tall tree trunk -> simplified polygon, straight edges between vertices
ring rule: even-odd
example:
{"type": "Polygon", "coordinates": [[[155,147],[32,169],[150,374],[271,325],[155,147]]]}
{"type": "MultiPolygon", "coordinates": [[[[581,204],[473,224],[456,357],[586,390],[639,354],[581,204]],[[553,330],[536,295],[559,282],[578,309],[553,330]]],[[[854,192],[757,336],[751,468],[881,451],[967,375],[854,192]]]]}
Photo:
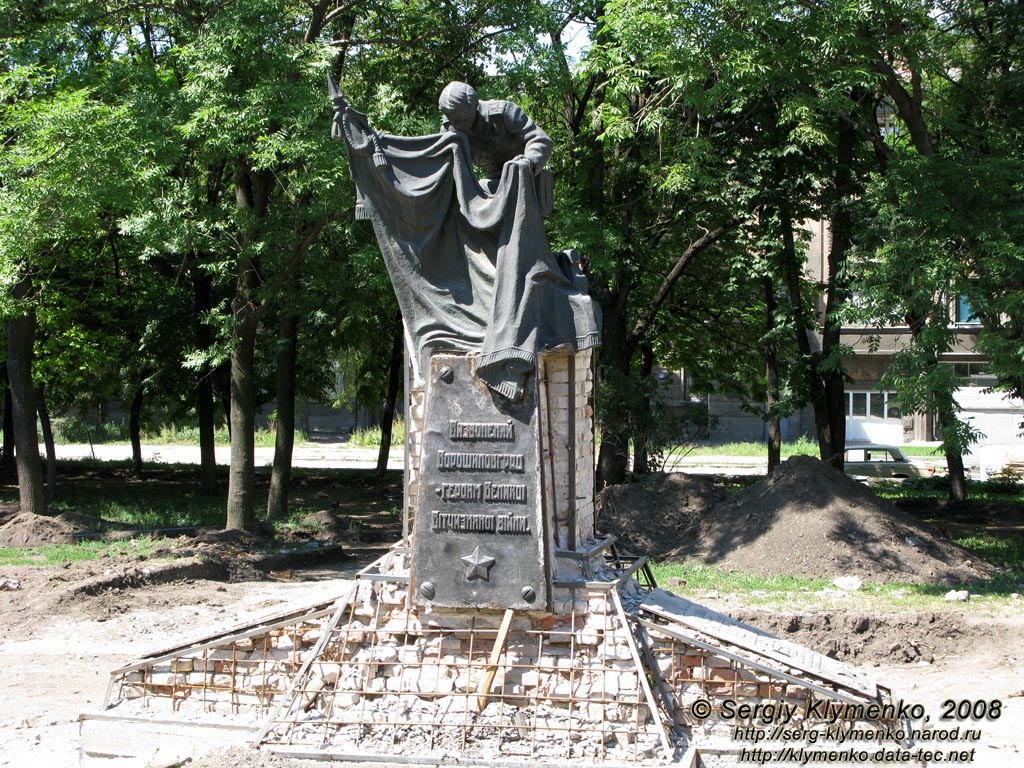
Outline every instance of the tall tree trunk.
{"type": "MultiPolygon", "coordinates": [[[[645,397],[643,402],[640,406],[641,410],[636,415],[636,422],[638,427],[633,437],[633,470],[635,474],[646,474],[650,472],[650,432],[652,417],[652,411],[650,397],[645,397]]],[[[640,357],[640,368],[639,375],[642,387],[646,387],[653,373],[654,359],[654,352],[651,344],[644,342],[639,345],[640,357]]]]}
{"type": "MultiPolygon", "coordinates": [[[[32,377],[32,368],[35,326],[34,310],[7,320],[8,350],[8,374],[12,398],[12,411],[20,505],[21,512],[42,515],[48,514],[42,464],[40,460],[36,420],[37,418],[32,377]]],[[[10,290],[14,299],[27,299],[32,289],[31,278],[24,277],[10,290]]]]}
{"type": "MultiPolygon", "coordinates": [[[[887,92],[906,126],[915,149],[921,157],[934,157],[937,151],[925,116],[922,101],[925,89],[921,72],[912,66],[906,71],[898,71],[880,56],[875,63],[875,69],[884,75],[887,92]],[[909,91],[901,78],[909,79],[909,91]]],[[[966,500],[968,495],[963,457],[959,447],[953,451],[953,441],[944,439],[943,444],[950,483],[950,498],[956,501],[966,500]]],[[[951,425],[959,421],[952,392],[935,393],[935,416],[939,421],[940,431],[955,430],[951,425]]],[[[926,322],[932,322],[928,317],[908,314],[907,321],[916,344],[926,322]]],[[[964,205],[963,200],[954,198],[944,201],[936,201],[936,205],[944,204],[956,208],[964,205]]],[[[934,353],[928,363],[929,368],[938,365],[938,355],[934,353]]]]}
{"type": "Polygon", "coordinates": [[[395,329],[393,333],[393,342],[389,366],[389,373],[388,386],[382,411],[381,424],[381,441],[379,447],[375,474],[377,478],[383,478],[387,470],[397,398],[404,364],[403,348],[404,344],[404,329],[401,313],[396,311],[395,320],[395,329]]]}
{"type": "Polygon", "coordinates": [[[2,456],[0,456],[0,476],[3,480],[16,479],[15,450],[13,419],[13,408],[11,390],[7,374],[6,363],[4,363],[4,377],[3,381],[4,391],[4,402],[2,444],[2,456]]]}
{"type": "MultiPolygon", "coordinates": [[[[619,400],[615,389],[626,386],[630,371],[632,352],[627,346],[627,319],[626,296],[628,290],[623,284],[613,285],[609,300],[602,307],[603,317],[603,338],[601,350],[605,388],[613,401],[619,400]]],[[[597,489],[625,482],[629,464],[629,433],[627,416],[620,405],[605,404],[605,414],[600,423],[600,445],[597,463],[597,489]]]]}
{"type": "MultiPolygon", "coordinates": [[[[215,448],[215,428],[213,398],[213,372],[208,366],[199,372],[196,392],[199,429],[200,464],[200,481],[201,491],[206,494],[216,493],[218,489],[215,448]]],[[[192,270],[196,312],[197,318],[195,333],[197,348],[201,351],[209,350],[213,343],[213,332],[204,318],[213,306],[212,291],[212,281],[209,275],[197,268],[192,270]]]]}
{"type": "MultiPolygon", "coordinates": [[[[255,348],[258,323],[247,308],[248,302],[236,299],[234,303],[236,323],[232,334],[230,424],[231,440],[226,529],[250,531],[255,528],[255,443],[254,428],[256,411],[255,360],[255,348]]],[[[243,266],[242,271],[252,271],[243,266]]]]}
{"type": "Polygon", "coordinates": [[[132,453],[132,459],[133,471],[136,477],[141,478],[143,471],[143,465],[141,445],[141,418],[144,395],[144,385],[139,385],[136,390],[130,406],[129,417],[129,430],[132,453]]]}
{"type": "Polygon", "coordinates": [[[276,384],[277,414],[275,429],[275,450],[268,497],[267,520],[282,520],[287,518],[289,506],[289,490],[294,442],[295,426],[296,371],[299,317],[288,311],[283,311],[279,323],[280,336],[283,343],[277,359],[276,384]]]}
{"type": "Polygon", "coordinates": [[[269,181],[265,174],[250,172],[241,159],[235,169],[236,206],[243,214],[253,217],[245,222],[237,268],[236,291],[232,301],[233,320],[230,381],[230,424],[231,442],[226,529],[252,531],[255,527],[255,441],[256,391],[255,350],[259,320],[256,307],[256,291],[260,283],[258,263],[248,252],[260,219],[266,212],[269,181]]]}
{"type": "Polygon", "coordinates": [[[766,314],[765,356],[766,366],[766,399],[768,432],[767,451],[767,473],[771,474],[781,463],[781,429],[778,405],[780,399],[777,345],[773,335],[775,331],[776,306],[774,281],[767,275],[763,280],[764,286],[766,314]]]}
{"type": "Polygon", "coordinates": [[[826,402],[824,385],[817,369],[820,356],[811,348],[810,335],[815,327],[803,297],[803,263],[796,250],[793,219],[787,204],[783,203],[778,211],[782,232],[783,253],[782,258],[788,296],[793,309],[795,338],[801,359],[801,373],[813,411],[820,458],[824,462],[829,463],[832,456],[833,437],[826,402]]]}
{"type": "Polygon", "coordinates": [[[46,490],[47,500],[51,501],[56,498],[57,486],[57,468],[53,433],[51,421],[49,417],[45,396],[45,386],[41,384],[37,387],[36,398],[39,422],[44,441],[46,456],[46,490]]]}
{"type": "Polygon", "coordinates": [[[861,140],[854,124],[837,116],[838,125],[837,156],[834,184],[835,197],[830,215],[831,229],[831,242],[828,253],[827,297],[822,332],[822,359],[829,362],[818,371],[822,381],[825,416],[828,423],[828,454],[821,457],[839,471],[843,471],[846,435],[846,398],[844,369],[840,366],[842,325],[838,313],[851,299],[847,265],[852,242],[854,225],[851,206],[858,191],[853,174],[856,144],[861,140]]]}

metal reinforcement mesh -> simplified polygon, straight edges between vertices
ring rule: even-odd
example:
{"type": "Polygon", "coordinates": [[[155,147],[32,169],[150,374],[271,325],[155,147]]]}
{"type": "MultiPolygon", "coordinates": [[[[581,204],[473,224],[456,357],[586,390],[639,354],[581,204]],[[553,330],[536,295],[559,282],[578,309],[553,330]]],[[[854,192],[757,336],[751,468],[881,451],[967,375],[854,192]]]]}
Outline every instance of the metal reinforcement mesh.
{"type": "Polygon", "coordinates": [[[137,663],[115,670],[112,674],[106,700],[107,708],[118,705],[121,711],[149,708],[169,700],[173,709],[206,712],[237,713],[252,710],[266,712],[284,692],[322,635],[324,628],[336,610],[329,603],[300,614],[282,617],[278,620],[219,635],[196,643],[145,657],[137,663]]]}
{"type": "Polygon", "coordinates": [[[314,661],[305,666],[261,737],[268,747],[302,747],[326,754],[492,757],[591,758],[636,761],[654,756],[662,748],[663,736],[651,714],[624,619],[607,590],[579,595],[573,602],[581,610],[535,621],[520,615],[503,625],[501,614],[485,613],[421,617],[404,607],[404,591],[364,582],[345,611],[335,618],[314,661]]]}
{"type": "Polygon", "coordinates": [[[860,693],[844,689],[826,678],[816,679],[805,671],[795,670],[776,663],[774,668],[761,659],[754,661],[734,658],[744,650],[720,642],[717,652],[662,634],[657,627],[649,626],[640,630],[654,657],[659,672],[656,683],[659,693],[667,702],[671,718],[676,725],[687,729],[698,741],[710,736],[742,740],[743,725],[756,724],[757,717],[737,717],[737,704],[784,706],[793,711],[792,727],[807,730],[848,730],[860,724],[878,732],[880,741],[887,740],[886,734],[897,733],[900,727],[891,693],[885,688],[877,688],[877,698],[869,698],[860,693]],[[697,700],[710,705],[695,718],[693,705],[697,700]],[[862,715],[877,712],[877,716],[866,717],[862,715]]]}

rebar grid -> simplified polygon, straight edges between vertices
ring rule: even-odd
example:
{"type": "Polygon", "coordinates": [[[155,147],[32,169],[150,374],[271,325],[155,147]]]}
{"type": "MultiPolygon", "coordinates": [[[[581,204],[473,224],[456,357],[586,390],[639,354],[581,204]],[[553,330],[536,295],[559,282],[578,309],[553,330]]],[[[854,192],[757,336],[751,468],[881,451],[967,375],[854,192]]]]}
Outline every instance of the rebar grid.
{"type": "MultiPolygon", "coordinates": [[[[144,707],[152,706],[153,700],[168,699],[175,712],[187,701],[201,707],[202,711],[225,710],[235,713],[249,706],[265,712],[276,697],[285,691],[289,682],[301,665],[303,654],[308,653],[323,631],[325,617],[297,619],[295,623],[259,634],[225,639],[218,645],[199,644],[159,658],[151,663],[141,663],[114,674],[111,683],[115,701],[133,700],[144,707]]],[[[108,695],[108,707],[112,704],[108,695]]]]}
{"type": "Polygon", "coordinates": [[[641,688],[641,675],[623,638],[629,630],[616,613],[606,591],[585,594],[577,603],[587,609],[560,617],[519,617],[502,648],[489,690],[481,690],[499,633],[492,613],[421,617],[400,603],[355,601],[328,638],[317,661],[296,679],[287,703],[264,734],[263,744],[311,747],[329,752],[355,749],[370,754],[446,753],[640,760],[657,752],[659,739],[641,688]]]}
{"type": "MultiPolygon", "coordinates": [[[[837,713],[847,709],[829,709],[821,705],[826,703],[836,707],[849,707],[848,691],[840,701],[828,696],[823,686],[830,684],[825,680],[809,680],[803,685],[780,672],[773,672],[762,664],[756,668],[661,634],[655,629],[651,634],[651,650],[671,699],[677,724],[706,731],[725,730],[734,726],[756,724],[757,717],[737,718],[737,704],[784,704],[794,708],[793,727],[812,730],[838,726],[848,730],[860,723],[882,730],[898,731],[901,725],[896,718],[863,719],[836,717],[837,713]],[[710,716],[693,717],[691,704],[700,698],[710,703],[710,716]],[[732,704],[728,717],[722,718],[725,702],[732,704]]],[[[877,702],[861,696],[862,704],[892,705],[891,693],[879,687],[877,702]]]]}

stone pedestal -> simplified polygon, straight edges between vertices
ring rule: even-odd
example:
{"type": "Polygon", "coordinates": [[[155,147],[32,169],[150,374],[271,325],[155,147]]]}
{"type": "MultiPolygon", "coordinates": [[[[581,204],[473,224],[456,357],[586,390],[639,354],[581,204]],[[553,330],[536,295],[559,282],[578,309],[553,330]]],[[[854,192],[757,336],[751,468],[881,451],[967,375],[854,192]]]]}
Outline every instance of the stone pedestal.
{"type": "Polygon", "coordinates": [[[601,567],[594,527],[594,446],[592,350],[580,352],[552,352],[541,356],[534,374],[528,378],[524,399],[514,403],[492,392],[473,375],[474,357],[436,354],[421,386],[410,389],[407,430],[406,530],[410,532],[412,593],[417,603],[424,606],[556,611],[565,601],[553,601],[552,582],[581,576],[580,561],[593,551],[594,567],[601,567]]]}

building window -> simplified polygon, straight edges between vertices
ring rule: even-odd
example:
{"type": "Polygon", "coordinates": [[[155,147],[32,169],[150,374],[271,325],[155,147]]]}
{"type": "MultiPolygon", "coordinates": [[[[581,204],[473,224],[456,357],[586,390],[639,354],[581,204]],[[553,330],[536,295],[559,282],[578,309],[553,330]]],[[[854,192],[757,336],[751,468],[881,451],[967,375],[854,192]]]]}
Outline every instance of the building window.
{"type": "Polygon", "coordinates": [[[867,414],[867,399],[869,393],[863,392],[852,392],[852,410],[851,415],[855,418],[865,418],[867,414]]]}
{"type": "Polygon", "coordinates": [[[857,419],[898,421],[902,417],[895,392],[861,391],[847,392],[847,417],[857,419]]]}
{"type": "Polygon", "coordinates": [[[997,378],[987,370],[987,365],[983,363],[973,362],[960,362],[958,363],[952,363],[954,369],[954,373],[960,386],[979,387],[994,386],[997,382],[997,378]]]}
{"type": "Polygon", "coordinates": [[[980,321],[970,304],[966,295],[959,295],[956,300],[956,305],[955,309],[956,313],[955,318],[956,322],[960,324],[979,324],[980,321]]]}
{"type": "Polygon", "coordinates": [[[885,393],[870,393],[869,402],[869,412],[870,418],[877,419],[885,419],[885,393]]]}

